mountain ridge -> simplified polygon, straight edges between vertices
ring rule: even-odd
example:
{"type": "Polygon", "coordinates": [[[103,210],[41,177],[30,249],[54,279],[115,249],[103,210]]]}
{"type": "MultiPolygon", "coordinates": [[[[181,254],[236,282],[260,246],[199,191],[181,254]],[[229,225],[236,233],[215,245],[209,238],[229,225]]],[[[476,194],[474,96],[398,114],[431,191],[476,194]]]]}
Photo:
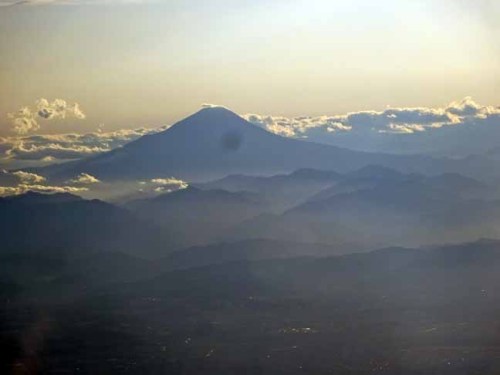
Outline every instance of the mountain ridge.
{"type": "Polygon", "coordinates": [[[102,180],[130,180],[173,176],[190,181],[201,182],[224,177],[231,174],[256,174],[267,175],[292,172],[298,169],[311,168],[345,172],[357,169],[370,164],[379,164],[392,168],[431,173],[446,169],[450,161],[419,155],[405,155],[377,154],[351,150],[333,146],[279,136],[254,125],[227,109],[220,108],[205,108],[182,120],[162,132],[146,135],[119,148],[78,161],[65,164],[40,168],[35,171],[53,180],[65,180],[81,173],[88,173],[102,180]]]}

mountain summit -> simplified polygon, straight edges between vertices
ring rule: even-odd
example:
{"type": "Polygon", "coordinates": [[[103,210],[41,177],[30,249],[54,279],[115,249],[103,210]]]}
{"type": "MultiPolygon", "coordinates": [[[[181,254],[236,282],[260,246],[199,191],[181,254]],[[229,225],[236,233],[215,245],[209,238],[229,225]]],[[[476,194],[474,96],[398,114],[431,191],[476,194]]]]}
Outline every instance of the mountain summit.
{"type": "Polygon", "coordinates": [[[418,156],[399,156],[384,154],[372,154],[278,136],[252,124],[228,109],[221,107],[204,108],[161,132],[144,136],[122,147],[102,154],[78,161],[46,168],[37,172],[56,180],[71,178],[80,173],[89,173],[102,180],[133,180],[172,176],[191,181],[201,181],[223,177],[230,174],[256,174],[260,175],[291,172],[301,168],[314,168],[344,172],[354,170],[370,164],[376,164],[420,172],[439,171],[439,166],[434,159],[418,156]]]}

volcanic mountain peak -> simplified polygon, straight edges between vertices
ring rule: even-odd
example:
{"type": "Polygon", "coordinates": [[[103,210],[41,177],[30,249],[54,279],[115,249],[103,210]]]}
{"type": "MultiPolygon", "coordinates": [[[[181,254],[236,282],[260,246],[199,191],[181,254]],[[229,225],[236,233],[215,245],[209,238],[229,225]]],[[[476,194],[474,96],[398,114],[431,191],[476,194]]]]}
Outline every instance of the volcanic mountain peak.
{"type": "Polygon", "coordinates": [[[81,173],[88,173],[104,181],[118,180],[122,181],[152,179],[162,176],[173,176],[192,182],[200,182],[222,178],[231,174],[266,175],[289,173],[297,169],[310,168],[337,171],[343,173],[349,172],[371,164],[375,164],[400,170],[430,174],[438,174],[447,171],[461,172],[464,164],[422,156],[378,154],[359,152],[332,146],[282,137],[253,124],[224,107],[211,107],[202,109],[160,133],[146,135],[119,148],[75,162],[32,170],[54,181],[65,181],[81,173]]]}
{"type": "Polygon", "coordinates": [[[166,131],[171,131],[188,128],[194,130],[198,128],[211,128],[212,130],[219,129],[224,131],[233,130],[241,130],[241,126],[249,126],[256,127],[244,119],[234,112],[224,107],[205,107],[175,124],[169,129],[166,131]]]}

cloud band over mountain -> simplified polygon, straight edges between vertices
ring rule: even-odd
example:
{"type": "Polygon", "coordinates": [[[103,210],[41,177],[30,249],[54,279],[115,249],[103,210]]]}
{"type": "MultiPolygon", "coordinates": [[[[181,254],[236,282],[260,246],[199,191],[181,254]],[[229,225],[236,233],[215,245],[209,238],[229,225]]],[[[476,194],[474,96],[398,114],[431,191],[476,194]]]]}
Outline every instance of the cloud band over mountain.
{"type": "Polygon", "coordinates": [[[453,156],[465,156],[472,153],[482,153],[496,146],[496,140],[500,134],[500,107],[478,104],[470,96],[458,101],[452,102],[446,106],[438,108],[423,107],[401,108],[388,108],[382,111],[361,111],[348,113],[343,115],[323,116],[304,116],[291,118],[282,116],[266,116],[255,114],[243,115],[247,120],[269,131],[286,137],[303,138],[318,142],[365,151],[404,153],[415,153],[428,152],[453,156]]]}
{"type": "MultiPolygon", "coordinates": [[[[455,156],[465,156],[472,153],[483,153],[495,147],[500,131],[500,108],[477,103],[470,96],[440,108],[419,107],[409,108],[388,108],[382,111],[362,111],[330,116],[308,116],[292,117],[252,114],[241,115],[247,120],[271,132],[285,137],[302,138],[343,147],[371,151],[379,151],[400,153],[417,152],[432,152],[455,156]]],[[[144,135],[154,133],[164,129],[137,128],[105,132],[100,131],[83,134],[74,133],[47,135],[27,135],[0,138],[0,162],[13,164],[17,161],[47,162],[51,161],[79,159],[104,152],[119,147],[144,135]]],[[[37,104],[37,113],[28,109],[18,116],[27,123],[26,127],[36,131],[37,126],[30,122],[34,116],[50,118],[63,118],[68,115],[68,105],[58,101],[39,100],[37,104]]],[[[79,107],[70,107],[71,116],[77,116],[79,107]]]]}
{"type": "Polygon", "coordinates": [[[0,153],[2,153],[4,161],[27,160],[61,160],[78,159],[114,149],[123,145],[144,135],[156,132],[158,129],[137,128],[139,129],[126,129],[109,132],[95,132],[83,134],[74,133],[50,135],[31,135],[20,137],[10,137],[0,138],[0,153]]]}
{"type": "Polygon", "coordinates": [[[308,132],[314,129],[321,129],[329,133],[340,131],[359,131],[385,133],[410,134],[451,125],[458,125],[475,120],[483,120],[492,117],[500,118],[500,107],[484,106],[477,103],[469,96],[461,100],[453,102],[442,108],[417,107],[411,108],[389,108],[383,111],[365,111],[353,112],[343,115],[310,117],[306,116],[291,118],[280,116],[266,116],[254,114],[248,114],[243,116],[249,121],[277,134],[294,137],[307,136],[308,132]]]}

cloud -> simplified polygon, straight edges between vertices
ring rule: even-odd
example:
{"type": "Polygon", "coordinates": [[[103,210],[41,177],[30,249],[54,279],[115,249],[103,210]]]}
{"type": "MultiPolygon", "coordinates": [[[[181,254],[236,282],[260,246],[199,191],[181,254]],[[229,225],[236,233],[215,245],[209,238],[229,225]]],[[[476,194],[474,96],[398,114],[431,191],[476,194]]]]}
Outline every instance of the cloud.
{"type": "Polygon", "coordinates": [[[429,152],[450,156],[466,156],[472,153],[480,153],[496,146],[496,140],[500,135],[500,107],[482,105],[476,102],[469,96],[461,100],[452,102],[445,106],[436,108],[422,107],[410,107],[388,108],[382,111],[362,111],[330,116],[307,116],[290,118],[282,116],[268,116],[252,114],[243,115],[247,120],[269,131],[286,137],[303,138],[319,142],[363,151],[409,153],[429,152]]]}
{"type": "Polygon", "coordinates": [[[469,96],[459,101],[453,102],[443,108],[416,107],[412,108],[389,108],[383,111],[365,111],[353,112],[342,115],[309,117],[307,116],[291,118],[280,116],[267,116],[252,114],[243,115],[247,120],[277,134],[289,137],[307,137],[308,132],[314,129],[321,129],[329,133],[356,131],[407,134],[424,131],[450,125],[459,125],[472,119],[485,119],[491,116],[500,116],[500,108],[480,105],[469,96]]]}
{"type": "Polygon", "coordinates": [[[13,174],[11,175],[18,177],[20,181],[21,184],[38,184],[42,183],[46,181],[46,178],[42,176],[32,173],[21,171],[16,171],[11,173],[13,174]]]}
{"type": "Polygon", "coordinates": [[[68,116],[72,116],[78,119],[85,119],[85,115],[80,108],[79,104],[75,103],[69,106],[66,101],[61,99],[56,99],[50,103],[47,99],[41,98],[36,103],[38,116],[47,119],[53,119],[57,118],[64,119],[68,116]]]}
{"type": "Polygon", "coordinates": [[[80,185],[90,185],[98,183],[100,183],[100,180],[93,176],[89,174],[85,173],[81,173],[76,177],[75,178],[68,181],[69,184],[80,185]]]}
{"type": "Polygon", "coordinates": [[[287,137],[298,137],[305,136],[310,129],[317,128],[323,128],[328,132],[349,131],[353,128],[350,125],[342,123],[340,117],[334,116],[302,117],[289,118],[281,116],[264,116],[256,114],[248,114],[243,117],[251,122],[260,126],[273,133],[287,137]]]}
{"type": "MultiPolygon", "coordinates": [[[[335,115],[289,117],[254,114],[242,115],[249,121],[272,132],[286,137],[301,138],[348,148],[366,151],[377,151],[403,153],[429,152],[455,156],[465,156],[471,153],[483,152],[496,146],[496,140],[500,135],[500,108],[478,104],[470,96],[461,100],[452,102],[445,106],[436,108],[422,107],[410,107],[388,108],[382,111],[361,111],[335,115]]],[[[164,127],[158,129],[144,128],[120,130],[109,132],[98,131],[84,134],[73,133],[50,135],[30,135],[0,138],[0,166],[7,168],[23,168],[27,166],[45,164],[50,161],[54,162],[77,159],[112,150],[145,135],[163,131],[164,127]]],[[[39,101],[36,107],[42,109],[45,117],[58,118],[68,114],[68,106],[60,102],[39,101]]],[[[22,109],[19,117],[27,121],[28,127],[34,112],[29,109],[22,109]]],[[[78,112],[74,106],[69,106],[71,115],[78,112]]],[[[215,105],[206,105],[212,107],[219,107],[215,105]]]]}
{"type": "Polygon", "coordinates": [[[208,103],[204,103],[200,106],[203,108],[223,108],[227,109],[227,107],[222,105],[208,103]]]}
{"type": "Polygon", "coordinates": [[[0,186],[8,186],[10,187],[18,185],[20,182],[20,178],[16,176],[10,172],[4,169],[0,169],[0,186]]]}
{"type": "Polygon", "coordinates": [[[34,135],[19,137],[10,137],[0,138],[0,154],[3,154],[4,160],[30,160],[37,161],[50,159],[55,160],[65,160],[78,159],[107,151],[119,147],[144,135],[154,133],[163,130],[163,128],[159,129],[137,128],[139,129],[127,129],[109,132],[103,132],[101,131],[83,134],[70,133],[68,134],[44,135],[34,135]]]}
{"type": "Polygon", "coordinates": [[[29,191],[32,191],[44,193],[80,193],[88,190],[88,188],[68,185],[59,186],[47,185],[45,184],[46,180],[44,177],[36,174],[23,171],[17,171],[11,172],[4,170],[0,170],[0,196],[16,195],[23,194],[29,191]]]}
{"type": "Polygon", "coordinates": [[[83,187],[65,186],[36,185],[26,184],[21,184],[14,187],[4,187],[0,186],[0,196],[4,196],[15,195],[23,194],[29,191],[44,193],[79,193],[89,190],[83,187]]]}
{"type": "Polygon", "coordinates": [[[40,126],[37,121],[36,115],[31,109],[27,107],[23,107],[16,112],[7,114],[7,117],[11,120],[13,127],[14,132],[21,134],[26,134],[40,129],[40,126]]]}
{"type": "Polygon", "coordinates": [[[40,129],[40,123],[37,121],[43,119],[43,120],[64,119],[67,117],[75,118],[80,120],[85,119],[85,115],[81,109],[79,104],[75,103],[70,105],[63,99],[56,99],[52,102],[42,97],[35,102],[35,108],[23,107],[16,112],[7,114],[7,116],[12,122],[14,132],[21,135],[36,131],[40,129]]]}
{"type": "Polygon", "coordinates": [[[0,172],[0,185],[12,187],[21,184],[29,185],[30,184],[43,184],[46,180],[44,177],[36,174],[23,171],[15,171],[11,172],[3,169],[0,172]]]}
{"type": "MultiPolygon", "coordinates": [[[[189,186],[188,183],[182,180],[173,177],[168,178],[160,178],[150,179],[150,183],[157,186],[153,190],[158,193],[169,192],[173,191],[187,188],[189,186]]],[[[147,185],[147,183],[143,182],[142,185],[147,185]]]]}

